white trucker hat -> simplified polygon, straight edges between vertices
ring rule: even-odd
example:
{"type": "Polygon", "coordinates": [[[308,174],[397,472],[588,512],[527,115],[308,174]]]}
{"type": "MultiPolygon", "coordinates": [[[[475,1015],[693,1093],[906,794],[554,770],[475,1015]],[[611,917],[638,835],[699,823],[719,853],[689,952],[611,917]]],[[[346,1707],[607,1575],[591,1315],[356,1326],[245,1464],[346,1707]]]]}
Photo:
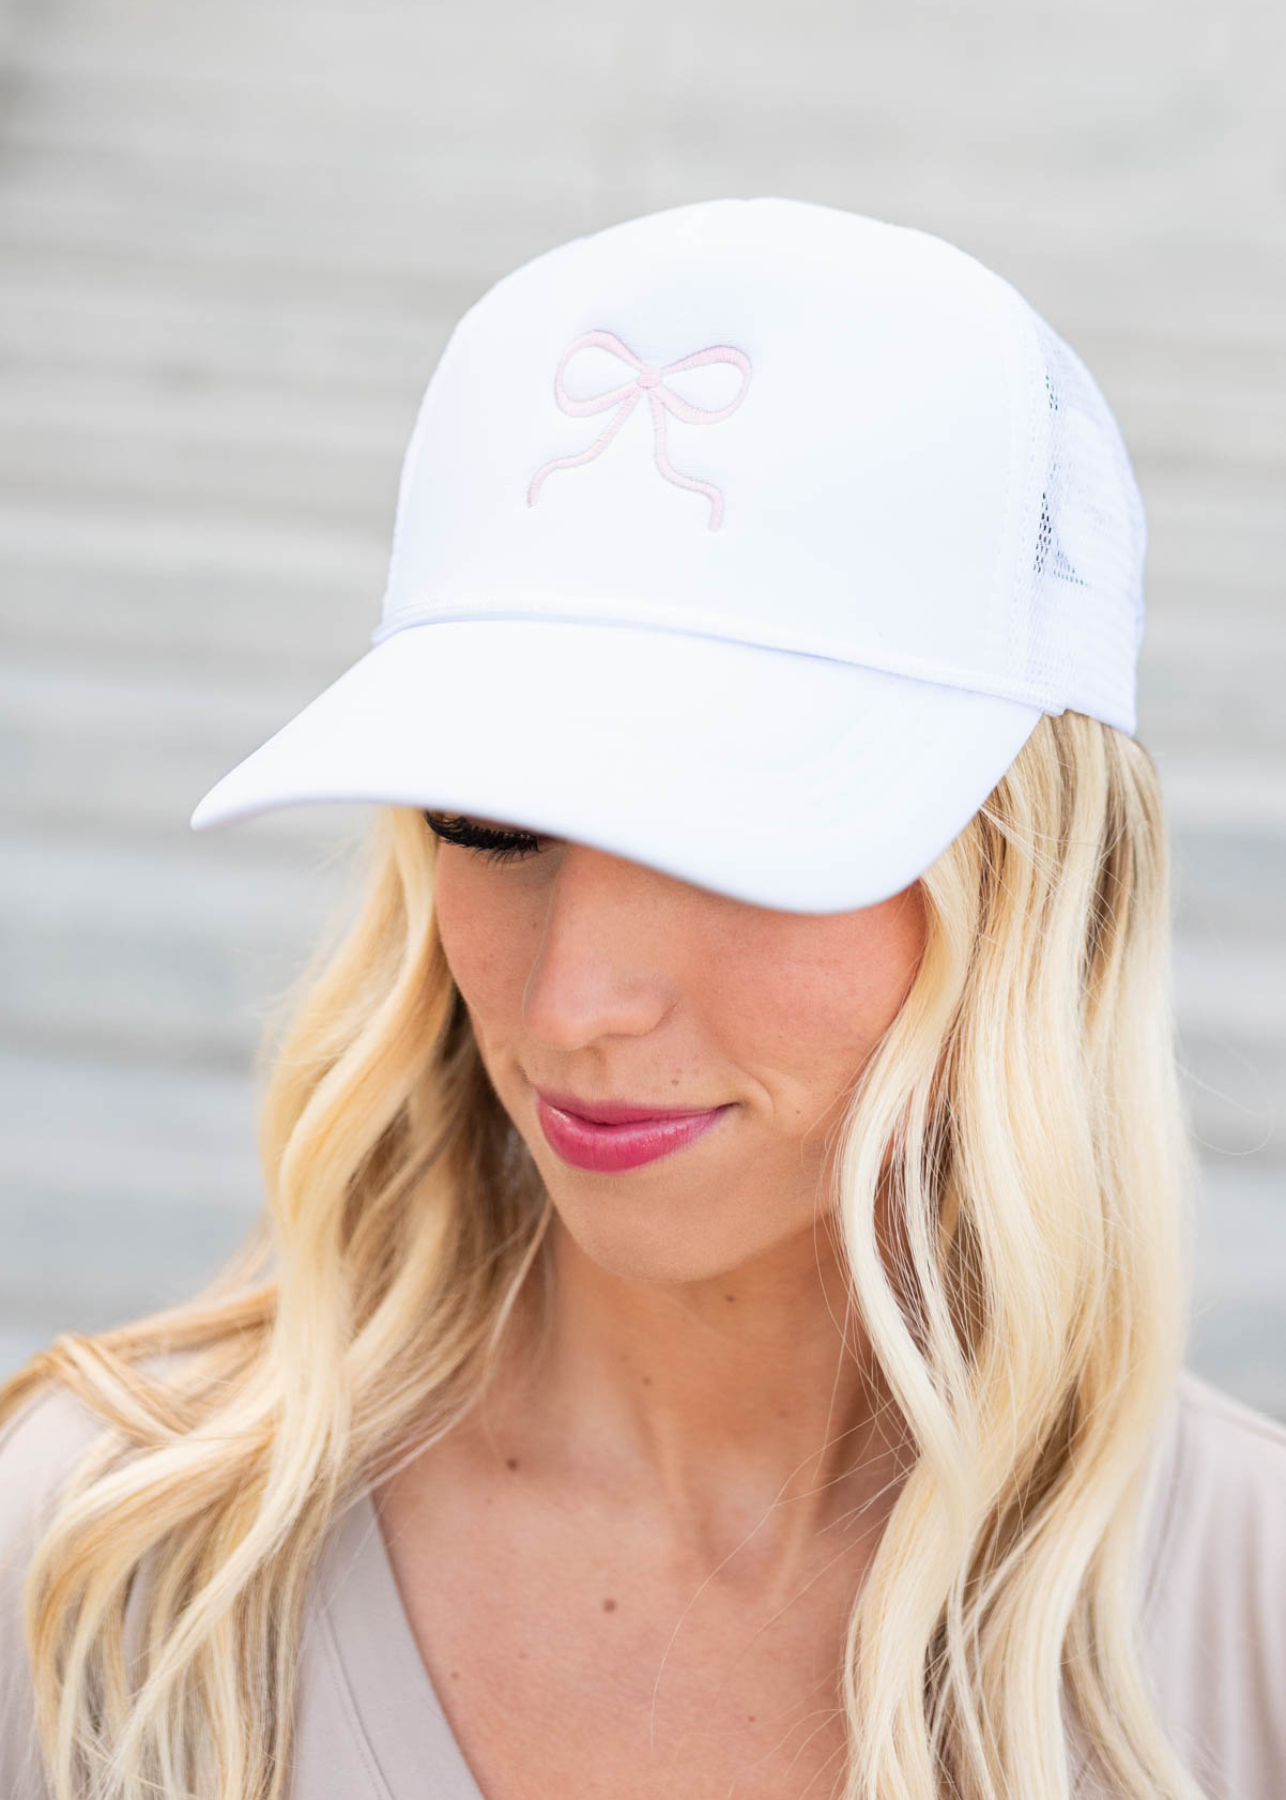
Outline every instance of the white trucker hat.
{"type": "Polygon", "coordinates": [[[872,905],[913,883],[971,820],[1044,714],[1076,709],[1133,735],[1146,534],[1142,502],[1117,423],[1085,365],[1006,281],[939,237],[820,204],[763,196],[694,202],[619,223],[548,250],[497,281],[458,320],[426,390],[402,469],[386,593],[370,650],[204,796],[190,819],[195,830],[298,803],[359,800],[446,811],[597,847],[729,897],[771,908],[819,914],[872,905]]]}

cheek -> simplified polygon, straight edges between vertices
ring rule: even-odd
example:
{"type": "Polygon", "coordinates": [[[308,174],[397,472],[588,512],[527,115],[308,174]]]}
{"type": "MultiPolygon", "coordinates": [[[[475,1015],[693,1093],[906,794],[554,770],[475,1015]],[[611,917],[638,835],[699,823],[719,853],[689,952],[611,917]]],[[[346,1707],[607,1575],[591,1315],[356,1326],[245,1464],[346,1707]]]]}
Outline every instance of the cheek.
{"type": "Polygon", "coordinates": [[[917,892],[909,891],[870,909],[823,919],[776,920],[768,939],[728,945],[720,961],[721,989],[732,997],[745,1041],[761,1047],[765,1062],[817,1076],[820,1086],[853,1074],[898,1013],[915,976],[924,945],[924,916],[917,892]]]}
{"type": "Polygon", "coordinates": [[[849,946],[847,958],[848,976],[847,997],[850,1007],[862,1015],[877,1036],[881,1034],[897,1015],[913,983],[925,945],[925,916],[917,887],[871,910],[857,939],[849,946]]]}
{"type": "Polygon", "coordinates": [[[508,994],[516,994],[515,1007],[519,1006],[523,980],[523,946],[525,939],[520,911],[516,911],[508,885],[488,879],[465,855],[439,855],[435,877],[436,919],[445,957],[459,990],[477,1023],[503,1015],[508,994]]]}

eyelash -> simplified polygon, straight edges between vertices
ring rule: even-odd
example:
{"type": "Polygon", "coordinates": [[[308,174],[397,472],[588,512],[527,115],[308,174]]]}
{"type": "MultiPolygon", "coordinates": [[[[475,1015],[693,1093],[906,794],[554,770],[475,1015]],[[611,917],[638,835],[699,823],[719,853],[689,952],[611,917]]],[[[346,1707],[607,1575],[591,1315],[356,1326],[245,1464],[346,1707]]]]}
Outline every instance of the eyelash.
{"type": "Polygon", "coordinates": [[[456,814],[433,814],[426,810],[424,816],[434,834],[442,840],[481,853],[486,860],[501,863],[523,859],[539,850],[545,840],[533,833],[501,831],[476,824],[465,816],[456,814]]]}

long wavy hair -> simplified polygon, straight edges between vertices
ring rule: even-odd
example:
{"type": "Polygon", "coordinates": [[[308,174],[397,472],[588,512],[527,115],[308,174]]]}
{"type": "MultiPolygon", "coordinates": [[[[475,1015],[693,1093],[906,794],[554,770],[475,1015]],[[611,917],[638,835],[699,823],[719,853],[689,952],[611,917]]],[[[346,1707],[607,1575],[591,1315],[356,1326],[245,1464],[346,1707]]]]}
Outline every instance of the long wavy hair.
{"type": "MultiPolygon", "coordinates": [[[[909,1433],[915,1456],[851,1610],[841,1677],[850,1748],[835,1791],[847,1800],[1068,1800],[1067,1706],[1083,1726],[1097,1770],[1121,1800],[1204,1800],[1155,1716],[1134,1626],[1147,1458],[1186,1352],[1197,1157],[1178,1077],[1171,989],[1170,851],[1154,762],[1137,740],[1073,711],[1044,717],[979,812],[923,876],[927,946],[903,1006],[855,1082],[838,1137],[831,1221],[851,1274],[851,1300],[909,1433]],[[877,1230],[881,1195],[894,1206],[896,1249],[877,1230]]],[[[549,1266],[551,1198],[488,1078],[435,926],[435,842],[418,810],[380,807],[355,916],[336,921],[265,1040],[260,1140],[266,1203],[253,1235],[210,1287],[183,1305],[101,1334],[62,1333],[0,1388],[0,1422],[48,1386],[66,1387],[105,1421],[93,1455],[68,1476],[25,1579],[25,1615],[39,1730],[57,1800],[154,1795],[279,1800],[286,1788],[304,1598],[324,1534],[339,1512],[469,1411],[512,1341],[557,1304],[549,1266]],[[152,1570],[141,1626],[144,1676],[127,1681],[125,1601],[145,1556],[152,1570]]]]}

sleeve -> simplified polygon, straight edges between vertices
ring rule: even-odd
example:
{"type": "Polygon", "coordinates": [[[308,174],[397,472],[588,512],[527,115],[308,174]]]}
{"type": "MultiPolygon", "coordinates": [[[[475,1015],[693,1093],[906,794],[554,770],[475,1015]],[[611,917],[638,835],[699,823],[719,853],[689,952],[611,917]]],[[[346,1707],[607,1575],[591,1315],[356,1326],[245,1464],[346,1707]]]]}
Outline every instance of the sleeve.
{"type": "Polygon", "coordinates": [[[104,1424],[66,1390],[43,1390],[32,1399],[0,1429],[0,1794],[7,1800],[53,1800],[35,1730],[34,1697],[23,1622],[23,1590],[34,1550],[50,1518],[63,1480],[104,1424]]]}

